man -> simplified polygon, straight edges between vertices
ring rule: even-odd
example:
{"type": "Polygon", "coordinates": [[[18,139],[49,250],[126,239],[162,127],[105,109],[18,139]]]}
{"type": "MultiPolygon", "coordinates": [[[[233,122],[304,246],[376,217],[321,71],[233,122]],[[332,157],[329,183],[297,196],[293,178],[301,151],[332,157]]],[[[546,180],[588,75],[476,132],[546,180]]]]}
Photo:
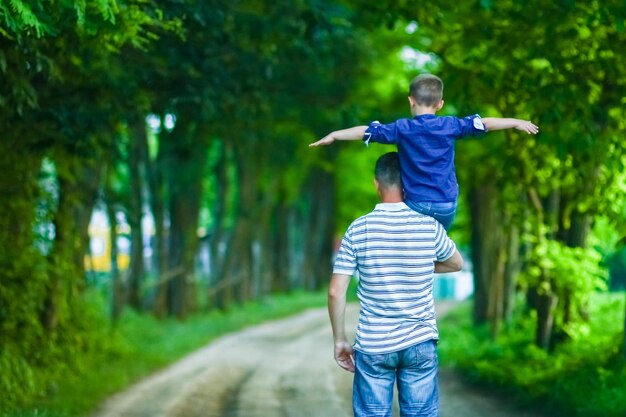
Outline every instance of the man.
{"type": "Polygon", "coordinates": [[[397,382],[401,415],[436,417],[438,413],[437,358],[436,345],[438,338],[432,292],[434,272],[453,272],[461,269],[463,260],[441,224],[432,218],[414,211],[404,203],[397,151],[379,157],[375,169],[375,185],[381,201],[372,212],[354,221],[344,235],[335,263],[328,294],[328,306],[334,340],[334,355],[339,366],[354,373],[353,404],[355,417],[391,416],[394,383],[397,382]],[[346,337],[345,320],[346,293],[351,277],[357,270],[359,274],[358,295],[361,306],[355,344],[351,346],[346,337]]]}

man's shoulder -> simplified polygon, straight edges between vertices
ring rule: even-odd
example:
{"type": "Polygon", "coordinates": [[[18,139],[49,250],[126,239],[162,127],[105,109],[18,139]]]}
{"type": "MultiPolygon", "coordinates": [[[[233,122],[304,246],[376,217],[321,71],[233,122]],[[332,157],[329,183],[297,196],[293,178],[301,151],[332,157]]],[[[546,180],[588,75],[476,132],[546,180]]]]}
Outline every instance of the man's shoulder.
{"type": "Polygon", "coordinates": [[[401,203],[390,203],[392,204],[379,203],[374,210],[358,219],[362,223],[372,221],[379,221],[388,222],[391,227],[397,224],[403,224],[407,221],[414,223],[418,223],[422,225],[435,225],[436,219],[418,212],[412,209],[403,202],[401,203]]]}
{"type": "Polygon", "coordinates": [[[356,228],[362,227],[367,221],[367,219],[371,216],[373,212],[369,212],[369,213],[363,215],[353,220],[347,229],[348,232],[355,229],[356,228]]]}

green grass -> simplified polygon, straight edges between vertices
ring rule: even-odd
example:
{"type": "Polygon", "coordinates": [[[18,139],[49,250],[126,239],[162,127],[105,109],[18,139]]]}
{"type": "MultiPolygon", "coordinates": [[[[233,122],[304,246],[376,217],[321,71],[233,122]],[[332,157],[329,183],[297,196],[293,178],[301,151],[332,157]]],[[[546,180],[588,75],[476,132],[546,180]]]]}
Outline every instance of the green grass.
{"type": "Polygon", "coordinates": [[[79,369],[68,369],[61,375],[47,376],[44,371],[36,376],[45,380],[48,386],[46,395],[38,400],[27,409],[0,414],[3,417],[66,417],[83,416],[91,411],[108,396],[126,387],[141,378],[159,369],[220,336],[259,323],[288,316],[306,309],[326,306],[326,291],[312,293],[298,292],[287,295],[276,295],[235,308],[227,312],[212,312],[193,316],[184,321],[172,319],[158,320],[148,315],[140,315],[129,311],[125,313],[115,328],[110,330],[110,340],[107,347],[89,354],[81,360],[79,369]]]}
{"type": "Polygon", "coordinates": [[[623,336],[624,314],[624,294],[595,294],[590,305],[590,323],[580,325],[571,332],[576,336],[557,347],[553,352],[549,353],[536,347],[533,343],[534,329],[534,317],[518,315],[502,332],[496,340],[490,339],[487,327],[474,327],[471,323],[471,303],[465,303],[439,321],[441,334],[440,353],[442,366],[450,366],[459,370],[470,383],[498,391],[521,404],[541,408],[552,416],[585,417],[626,416],[626,366],[620,350],[623,336]]]}

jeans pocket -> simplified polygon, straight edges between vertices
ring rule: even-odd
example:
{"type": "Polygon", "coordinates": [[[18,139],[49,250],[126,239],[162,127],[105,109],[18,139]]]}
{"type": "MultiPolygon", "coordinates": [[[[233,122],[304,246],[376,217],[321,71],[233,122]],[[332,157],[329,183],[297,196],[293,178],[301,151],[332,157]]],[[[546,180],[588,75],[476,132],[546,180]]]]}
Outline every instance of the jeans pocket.
{"type": "Polygon", "coordinates": [[[356,366],[359,366],[361,371],[366,374],[375,377],[379,377],[383,375],[387,372],[386,365],[387,359],[387,355],[373,354],[364,354],[360,352],[355,352],[356,366]]]}
{"type": "Polygon", "coordinates": [[[433,339],[415,346],[415,359],[417,367],[421,369],[430,369],[438,366],[438,357],[436,343],[433,339]]]}

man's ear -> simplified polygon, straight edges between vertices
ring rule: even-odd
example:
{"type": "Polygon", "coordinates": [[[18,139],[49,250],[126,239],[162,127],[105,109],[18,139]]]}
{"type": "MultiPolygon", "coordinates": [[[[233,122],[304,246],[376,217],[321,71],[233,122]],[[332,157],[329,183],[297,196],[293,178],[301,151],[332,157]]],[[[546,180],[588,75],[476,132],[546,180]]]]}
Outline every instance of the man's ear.
{"type": "Polygon", "coordinates": [[[375,178],[374,179],[374,185],[378,193],[380,193],[380,185],[379,181],[375,178]]]}
{"type": "Polygon", "coordinates": [[[436,111],[441,110],[441,109],[444,105],[444,101],[443,99],[441,100],[440,101],[436,107],[436,111]]]}
{"type": "Polygon", "coordinates": [[[409,101],[411,107],[413,107],[417,104],[416,103],[413,98],[413,97],[409,95],[408,97],[408,101],[409,101]]]}

